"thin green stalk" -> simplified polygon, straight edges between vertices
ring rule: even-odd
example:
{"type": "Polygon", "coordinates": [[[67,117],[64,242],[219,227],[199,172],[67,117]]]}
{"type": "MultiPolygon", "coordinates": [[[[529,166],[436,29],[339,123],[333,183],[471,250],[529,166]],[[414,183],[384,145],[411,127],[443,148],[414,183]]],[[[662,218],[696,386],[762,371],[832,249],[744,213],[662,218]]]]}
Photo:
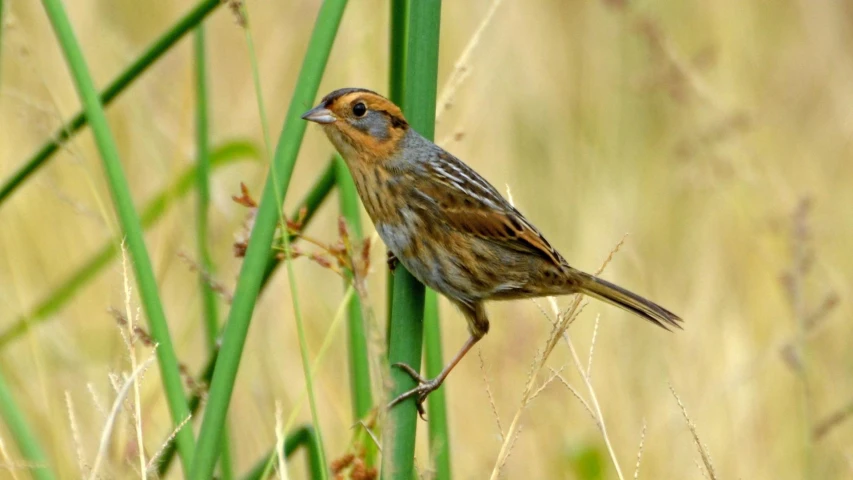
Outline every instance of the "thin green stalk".
{"type": "MultiPolygon", "coordinates": [[[[411,35],[408,48],[413,57],[408,60],[403,108],[412,125],[419,133],[432,140],[434,137],[440,21],[441,0],[433,0],[429,2],[418,2],[412,6],[412,16],[418,27],[413,26],[410,22],[411,35]]],[[[433,464],[436,480],[447,480],[451,479],[449,432],[445,389],[442,387],[428,396],[427,403],[430,454],[433,464]]],[[[424,365],[427,378],[433,378],[439,374],[444,366],[438,310],[438,295],[428,288],[425,295],[424,318],[424,365]]]]}
{"type": "MultiPolygon", "coordinates": [[[[349,366],[353,421],[357,421],[365,417],[370,411],[373,405],[366,334],[360,299],[354,294],[348,305],[348,330],[349,366]]],[[[349,228],[349,233],[353,246],[357,246],[363,239],[363,232],[360,215],[360,206],[354,181],[342,157],[336,156],[336,172],[341,212],[349,228]]],[[[353,281],[353,275],[348,272],[346,276],[345,287],[353,281]]]]}
{"type": "MultiPolygon", "coordinates": [[[[401,105],[403,100],[403,92],[405,80],[406,50],[407,39],[406,34],[408,15],[408,6],[409,0],[391,0],[390,5],[389,60],[389,99],[397,105],[401,105]]],[[[390,329],[393,304],[394,280],[393,273],[389,267],[386,271],[386,310],[387,322],[386,341],[390,342],[390,329]]],[[[385,349],[388,350],[388,344],[385,349]]]]}
{"type": "Polygon", "coordinates": [[[252,314],[264,277],[269,253],[280,217],[279,210],[291,178],[295,161],[307,124],[300,118],[305,109],[313,103],[346,4],[346,0],[327,0],[321,7],[279,139],[276,152],[257,212],[254,225],[238,280],[232,305],[223,336],[221,355],[217,363],[201,428],[193,466],[189,479],[208,480],[212,475],[219,448],[220,437],[224,423],[252,314]]]}
{"type": "MultiPolygon", "coordinates": [[[[27,313],[20,317],[9,327],[0,334],[0,350],[12,343],[28,332],[31,327],[55,318],[53,315],[74,298],[77,292],[97,276],[117,255],[122,237],[117,237],[106,244],[86,262],[27,313]]],[[[193,166],[181,173],[176,180],[158,194],[142,208],[141,221],[143,229],[148,229],[159,221],[173,204],[187,194],[195,184],[197,166],[193,166]]],[[[259,152],[253,144],[247,141],[233,141],[211,151],[211,168],[215,170],[245,158],[259,160],[259,152]]]]}
{"type": "MultiPolygon", "coordinates": [[[[222,2],[218,0],[204,0],[159,38],[133,63],[107,86],[100,94],[100,99],[104,106],[108,105],[134,81],[186,34],[196,26],[222,2]]],[[[46,162],[59,149],[62,144],[73,136],[89,122],[85,111],[81,111],[70,121],[58,129],[42,147],[0,187],[0,205],[32,174],[46,162]]]]}
{"type": "Polygon", "coordinates": [[[45,454],[38,440],[30,428],[24,415],[15,401],[2,373],[0,371],[0,413],[12,438],[15,442],[25,461],[32,476],[38,480],[51,480],[55,478],[50,468],[45,454]]]}
{"type": "MultiPolygon", "coordinates": [[[[325,466],[321,459],[320,453],[316,448],[317,441],[315,432],[310,425],[305,425],[296,430],[285,438],[283,449],[285,457],[288,458],[301,446],[306,448],[308,469],[311,480],[318,480],[324,477],[325,466]]],[[[267,469],[270,459],[275,458],[275,452],[272,450],[255,463],[255,465],[243,478],[243,480],[260,480],[264,478],[265,471],[267,476],[272,473],[272,469],[267,469]]]]}
{"type": "MultiPolygon", "coordinates": [[[[325,464],[325,454],[320,426],[319,414],[317,409],[313,384],[313,374],[310,367],[310,362],[302,315],[299,300],[298,283],[291,263],[286,255],[284,259],[287,272],[295,323],[297,328],[298,340],[311,416],[315,434],[315,448],[320,456],[321,462],[325,464]]],[[[271,156],[271,143],[259,70],[255,49],[248,18],[248,11],[245,4],[241,4],[241,10],[245,23],[245,30],[260,118],[268,156],[271,156]]],[[[281,207],[284,201],[284,193],[275,189],[278,200],[279,214],[282,225],[286,223],[281,207]]],[[[288,253],[291,249],[289,235],[282,235],[283,250],[288,253]]],[[[272,163],[271,168],[274,176],[276,164],[272,163]]]]}
{"type": "MultiPolygon", "coordinates": [[[[413,128],[429,139],[434,135],[441,0],[419,0],[410,3],[408,15],[406,58],[406,69],[402,109],[413,128]]],[[[395,277],[393,312],[391,321],[389,359],[390,363],[404,363],[417,369],[420,365],[423,331],[423,320],[425,295],[424,287],[403,268],[398,266],[395,277]]],[[[412,478],[414,474],[414,452],[417,417],[414,398],[395,406],[389,413],[383,438],[383,456],[382,479],[412,478]]],[[[414,387],[415,383],[407,374],[399,369],[391,369],[395,386],[392,395],[398,395],[414,387]]],[[[437,327],[436,321],[430,327],[437,327]]]]}
{"type": "MultiPolygon", "coordinates": [[[[298,284],[292,264],[287,256],[284,258],[290,291],[295,324],[297,329],[298,344],[303,368],[303,375],[305,379],[307,395],[315,434],[315,447],[319,453],[321,462],[325,464],[325,454],[320,426],[319,414],[317,410],[313,382],[313,374],[310,367],[311,362],[309,358],[307,340],[305,336],[304,325],[299,301],[298,284]]],[[[246,37],[253,77],[260,118],[268,156],[270,156],[271,144],[263,98],[259,69],[250,27],[248,12],[245,4],[241,4],[241,12],[244,18],[246,37]]],[[[284,201],[284,193],[277,189],[273,192],[278,200],[280,222],[285,225],[285,219],[281,207],[284,201]]],[[[291,251],[289,235],[282,235],[283,250],[287,252],[291,251]]],[[[271,175],[276,176],[276,162],[271,165],[271,175]]]]}
{"type": "Polygon", "coordinates": [[[389,93],[388,98],[393,102],[398,105],[402,104],[405,84],[407,36],[406,33],[408,18],[409,0],[391,0],[390,5],[391,9],[390,18],[389,47],[389,93]]]}
{"type": "MultiPolygon", "coordinates": [[[[443,387],[431,393],[427,400],[427,405],[430,457],[432,461],[436,480],[449,480],[451,476],[449,432],[446,392],[443,387]]],[[[424,319],[424,365],[427,378],[433,378],[438,376],[444,366],[442,350],[438,305],[438,295],[434,290],[427,289],[425,298],[424,319]]]]}
{"type": "MultiPolygon", "coordinates": [[[[166,395],[174,425],[180,425],[189,417],[189,411],[184,393],[176,355],[171,340],[163,308],[159,298],[156,281],[145,244],[139,217],[134,207],[127,180],[124,174],[116,145],[105,116],[104,111],[81,50],[60,0],[41,0],[53,27],[70,69],[79,95],[90,123],[108,180],[109,187],[132,260],[143,308],[148,321],[151,334],[158,346],[156,352],[166,395]]],[[[180,428],[175,436],[185,472],[189,472],[193,451],[193,433],[191,428],[180,428]]]]}
{"type": "MultiPolygon", "coordinates": [[[[328,196],[334,184],[334,164],[332,161],[329,168],[316,182],[308,194],[299,204],[290,218],[294,221],[301,218],[303,223],[303,227],[307,227],[319,207],[328,196]]],[[[175,452],[174,444],[170,439],[160,444],[166,444],[158,466],[158,476],[162,478],[167,473],[175,452]]],[[[217,347],[212,350],[202,374],[196,382],[205,385],[209,385],[220,349],[217,347]]],[[[189,403],[191,413],[195,417],[199,407],[201,398],[200,394],[197,390],[190,398],[189,403]]],[[[263,286],[267,285],[270,277],[264,277],[263,286]]],[[[298,241],[298,236],[292,234],[291,241],[298,241]]]]}
{"type": "MultiPolygon", "coordinates": [[[[424,286],[413,277],[401,264],[397,266],[394,277],[393,313],[389,329],[389,360],[390,364],[403,363],[416,367],[420,365],[422,348],[424,295],[424,286]]],[[[388,414],[383,434],[382,478],[387,480],[396,479],[411,479],[415,476],[414,463],[415,433],[418,419],[414,399],[408,399],[391,409],[388,414]]],[[[392,398],[416,386],[414,380],[402,370],[392,367],[391,376],[393,383],[392,398]]]]}
{"type": "MultiPolygon", "coordinates": [[[[201,267],[199,271],[199,282],[208,351],[212,352],[216,347],[216,341],[219,331],[217,297],[209,280],[215,273],[208,243],[209,234],[208,221],[210,198],[209,122],[208,109],[207,66],[206,57],[204,25],[200,24],[194,32],[194,44],[196,92],[196,140],[198,164],[196,185],[198,198],[197,223],[197,239],[198,261],[201,267]]],[[[230,448],[229,434],[227,426],[223,429],[222,448],[220,455],[220,474],[223,480],[230,480],[234,479],[230,448]]]]}
{"type": "MultiPolygon", "coordinates": [[[[217,347],[210,351],[209,357],[201,374],[196,381],[201,387],[192,393],[188,402],[191,414],[195,416],[201,406],[203,388],[210,383],[216,362],[218,358],[220,349],[217,347]]],[[[158,478],[163,478],[167,474],[176,453],[176,445],[174,441],[174,437],[170,437],[161,445],[164,445],[162,453],[159,458],[157,464],[158,478]]]]}
{"type": "Polygon", "coordinates": [[[199,274],[199,279],[203,308],[203,315],[208,351],[214,348],[219,330],[216,297],[208,279],[214,272],[208,242],[209,232],[208,221],[210,198],[209,127],[204,25],[200,25],[196,30],[194,36],[194,44],[196,84],[196,142],[198,166],[196,180],[197,197],[198,201],[196,230],[197,238],[198,261],[202,268],[199,274]]]}

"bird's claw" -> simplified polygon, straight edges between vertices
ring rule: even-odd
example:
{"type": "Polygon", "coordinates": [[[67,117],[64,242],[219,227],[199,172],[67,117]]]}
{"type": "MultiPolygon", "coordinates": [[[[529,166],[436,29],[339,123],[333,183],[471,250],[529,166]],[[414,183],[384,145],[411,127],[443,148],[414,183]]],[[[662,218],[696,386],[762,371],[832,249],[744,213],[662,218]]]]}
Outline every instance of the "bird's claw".
{"type": "Polygon", "coordinates": [[[402,370],[413,378],[419,385],[403,393],[392,400],[388,405],[389,409],[409,398],[415,398],[416,406],[419,415],[422,420],[426,421],[426,413],[423,404],[429,394],[440,387],[442,382],[438,379],[427,380],[410,366],[402,363],[396,363],[392,365],[402,370]]]}

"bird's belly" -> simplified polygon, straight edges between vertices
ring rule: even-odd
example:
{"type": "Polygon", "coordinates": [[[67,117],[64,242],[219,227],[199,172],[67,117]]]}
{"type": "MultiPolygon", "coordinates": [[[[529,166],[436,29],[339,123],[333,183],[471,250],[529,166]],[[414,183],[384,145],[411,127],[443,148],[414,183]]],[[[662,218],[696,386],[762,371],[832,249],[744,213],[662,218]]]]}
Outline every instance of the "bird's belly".
{"type": "Polygon", "coordinates": [[[526,297],[523,293],[530,281],[528,259],[510,252],[505,251],[474,237],[451,231],[443,231],[439,225],[429,229],[411,228],[404,221],[400,223],[381,222],[376,224],[377,231],[385,244],[407,270],[422,283],[453,300],[464,303],[492,299],[526,297]]]}

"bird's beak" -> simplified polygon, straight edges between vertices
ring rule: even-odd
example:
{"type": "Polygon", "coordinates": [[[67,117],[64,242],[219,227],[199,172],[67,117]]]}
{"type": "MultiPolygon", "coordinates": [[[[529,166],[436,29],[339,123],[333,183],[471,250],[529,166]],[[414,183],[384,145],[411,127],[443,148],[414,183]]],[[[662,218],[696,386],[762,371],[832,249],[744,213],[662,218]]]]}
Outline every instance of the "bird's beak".
{"type": "Polygon", "coordinates": [[[334,123],[337,119],[333,112],[325,108],[321,105],[318,106],[310,110],[301,116],[302,119],[318,123],[319,124],[329,124],[334,123]]]}

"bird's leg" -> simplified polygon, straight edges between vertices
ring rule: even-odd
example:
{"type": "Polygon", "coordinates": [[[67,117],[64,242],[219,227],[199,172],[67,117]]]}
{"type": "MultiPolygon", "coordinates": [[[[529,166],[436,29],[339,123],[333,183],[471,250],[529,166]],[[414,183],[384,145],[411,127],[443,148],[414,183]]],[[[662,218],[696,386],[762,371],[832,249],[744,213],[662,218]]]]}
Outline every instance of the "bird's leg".
{"type": "Polygon", "coordinates": [[[417,409],[421,418],[425,420],[425,411],[423,406],[423,402],[431,392],[439,388],[450,372],[473,346],[479,341],[482,336],[471,335],[467,341],[453,358],[435,378],[429,380],[420,375],[415,369],[408,365],[401,363],[396,363],[392,366],[399,368],[411,376],[418,384],[416,387],[400,395],[392,400],[388,405],[389,409],[409,398],[415,397],[417,409]]]}
{"type": "Polygon", "coordinates": [[[387,250],[387,265],[391,272],[394,272],[398,263],[399,262],[397,258],[391,250],[387,250]]]}

